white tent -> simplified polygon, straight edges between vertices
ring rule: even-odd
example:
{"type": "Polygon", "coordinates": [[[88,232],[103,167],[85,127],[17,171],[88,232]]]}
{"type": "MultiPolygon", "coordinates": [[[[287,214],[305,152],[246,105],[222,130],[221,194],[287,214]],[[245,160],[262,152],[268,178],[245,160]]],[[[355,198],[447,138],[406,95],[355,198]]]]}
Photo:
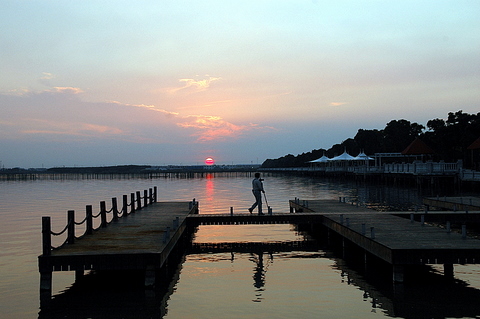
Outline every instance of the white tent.
{"type": "Polygon", "coordinates": [[[323,155],[322,157],[315,160],[309,161],[309,163],[325,163],[329,161],[330,160],[327,156],[323,155]]]}
{"type": "Polygon", "coordinates": [[[368,156],[363,152],[363,151],[359,153],[354,159],[355,160],[363,160],[365,161],[370,160],[374,160],[374,159],[368,156]]]}
{"type": "Polygon", "coordinates": [[[355,157],[352,156],[348,154],[346,150],[345,149],[344,153],[329,160],[332,161],[348,161],[355,160],[355,157]]]}

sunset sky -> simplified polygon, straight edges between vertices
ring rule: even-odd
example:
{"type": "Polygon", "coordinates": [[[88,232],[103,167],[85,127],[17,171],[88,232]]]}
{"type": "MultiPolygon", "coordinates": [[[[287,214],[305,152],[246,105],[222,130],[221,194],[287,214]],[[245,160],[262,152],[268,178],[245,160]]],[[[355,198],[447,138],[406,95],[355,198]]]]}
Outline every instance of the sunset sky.
{"type": "Polygon", "coordinates": [[[170,164],[201,164],[208,157],[214,158],[217,164],[246,164],[331,146],[355,135],[358,129],[383,129],[388,121],[404,119],[426,125],[427,120],[446,117],[448,113],[462,110],[467,113],[480,113],[480,2],[476,0],[395,1],[249,0],[238,1],[136,0],[82,0],[3,0],[0,9],[0,162],[5,167],[97,166],[131,164],[165,165],[170,164]]]}

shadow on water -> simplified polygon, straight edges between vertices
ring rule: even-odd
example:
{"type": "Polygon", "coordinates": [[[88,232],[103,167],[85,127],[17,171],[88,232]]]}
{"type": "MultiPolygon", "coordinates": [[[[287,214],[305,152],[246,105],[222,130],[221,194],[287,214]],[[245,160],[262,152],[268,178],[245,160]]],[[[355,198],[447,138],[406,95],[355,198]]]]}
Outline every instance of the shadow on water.
{"type": "MultiPolygon", "coordinates": [[[[366,271],[357,265],[346,262],[328,250],[318,250],[318,253],[294,254],[286,254],[292,258],[327,258],[334,261],[332,268],[338,272],[340,283],[354,286],[363,291],[362,300],[371,304],[371,313],[379,312],[386,316],[409,319],[426,318],[478,318],[480,314],[480,290],[469,287],[465,282],[454,279],[447,279],[427,266],[420,266],[407,269],[409,280],[402,284],[392,284],[390,272],[381,270],[377,265],[371,267],[366,271]]],[[[167,314],[169,297],[173,294],[186,256],[183,256],[176,265],[172,264],[170,272],[163,274],[162,280],[163,284],[153,289],[144,289],[143,284],[143,272],[116,272],[88,274],[65,291],[53,297],[49,305],[40,311],[38,319],[53,318],[161,318],[167,314]]],[[[260,253],[252,250],[249,260],[254,263],[253,272],[253,288],[255,292],[254,302],[262,302],[263,298],[262,294],[266,287],[265,277],[270,263],[276,258],[283,258],[285,254],[260,253]]],[[[233,253],[225,251],[226,259],[235,258],[233,253]]]]}
{"type": "Polygon", "coordinates": [[[39,313],[39,319],[56,318],[161,318],[166,315],[168,298],[173,294],[175,285],[178,281],[183,260],[173,270],[166,274],[164,273],[161,280],[163,284],[151,289],[144,289],[144,272],[128,271],[92,273],[86,275],[63,292],[53,297],[50,302],[42,307],[39,313]]]}
{"type": "Polygon", "coordinates": [[[405,283],[393,283],[391,279],[391,268],[381,262],[372,265],[367,269],[361,266],[333,256],[327,256],[335,260],[334,268],[341,272],[341,282],[358,287],[363,292],[363,300],[371,303],[373,312],[383,312],[386,316],[409,319],[430,318],[480,318],[480,290],[468,286],[466,282],[456,279],[448,278],[428,265],[418,265],[407,267],[405,271],[405,283]]]}

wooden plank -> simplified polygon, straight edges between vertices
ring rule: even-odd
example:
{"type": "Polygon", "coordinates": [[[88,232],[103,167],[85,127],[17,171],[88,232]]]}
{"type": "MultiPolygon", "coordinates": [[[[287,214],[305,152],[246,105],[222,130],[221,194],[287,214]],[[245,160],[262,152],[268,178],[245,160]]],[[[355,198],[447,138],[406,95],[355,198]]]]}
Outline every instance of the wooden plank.
{"type": "Polygon", "coordinates": [[[480,210],[480,197],[475,197],[469,196],[471,197],[435,197],[423,198],[423,204],[426,205],[439,208],[460,211],[476,211],[480,210]]]}
{"type": "Polygon", "coordinates": [[[100,228],[92,234],[76,240],[74,244],[66,245],[61,248],[53,250],[49,256],[43,255],[39,257],[39,269],[41,273],[48,273],[53,271],[110,270],[132,270],[137,269],[144,270],[148,267],[161,268],[186,228],[186,217],[191,211],[189,202],[158,202],[143,208],[130,215],[113,222],[105,228],[100,228]],[[170,226],[170,236],[165,240],[165,234],[170,226]]]}
{"type": "Polygon", "coordinates": [[[140,210],[135,213],[111,223],[105,228],[101,228],[95,231],[93,235],[84,237],[76,240],[75,244],[65,246],[60,249],[52,251],[52,256],[89,255],[95,255],[149,253],[161,253],[167,244],[163,242],[163,237],[167,227],[173,228],[173,222],[178,216],[180,225],[184,223],[189,211],[189,202],[158,202],[140,210]]]}
{"type": "Polygon", "coordinates": [[[401,212],[379,212],[334,201],[308,201],[309,209],[321,213],[324,217],[324,225],[360,247],[392,264],[476,263],[480,261],[480,240],[474,238],[464,237],[460,233],[448,232],[444,229],[393,215],[401,212]],[[374,231],[373,237],[371,231],[372,227],[374,231]]]}

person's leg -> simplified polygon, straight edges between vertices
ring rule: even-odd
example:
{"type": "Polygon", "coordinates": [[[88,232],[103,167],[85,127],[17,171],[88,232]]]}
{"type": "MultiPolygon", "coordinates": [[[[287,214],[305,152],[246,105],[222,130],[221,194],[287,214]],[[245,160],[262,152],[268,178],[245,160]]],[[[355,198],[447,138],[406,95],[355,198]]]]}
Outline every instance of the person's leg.
{"type": "Polygon", "coordinates": [[[262,195],[261,191],[256,191],[255,194],[256,201],[256,205],[258,208],[258,213],[260,214],[264,213],[262,211],[262,198],[261,193],[262,195]]]}
{"type": "Polygon", "coordinates": [[[248,209],[251,214],[253,210],[257,207],[258,203],[258,199],[255,191],[252,190],[252,192],[255,198],[255,201],[252,206],[248,209]]]}

